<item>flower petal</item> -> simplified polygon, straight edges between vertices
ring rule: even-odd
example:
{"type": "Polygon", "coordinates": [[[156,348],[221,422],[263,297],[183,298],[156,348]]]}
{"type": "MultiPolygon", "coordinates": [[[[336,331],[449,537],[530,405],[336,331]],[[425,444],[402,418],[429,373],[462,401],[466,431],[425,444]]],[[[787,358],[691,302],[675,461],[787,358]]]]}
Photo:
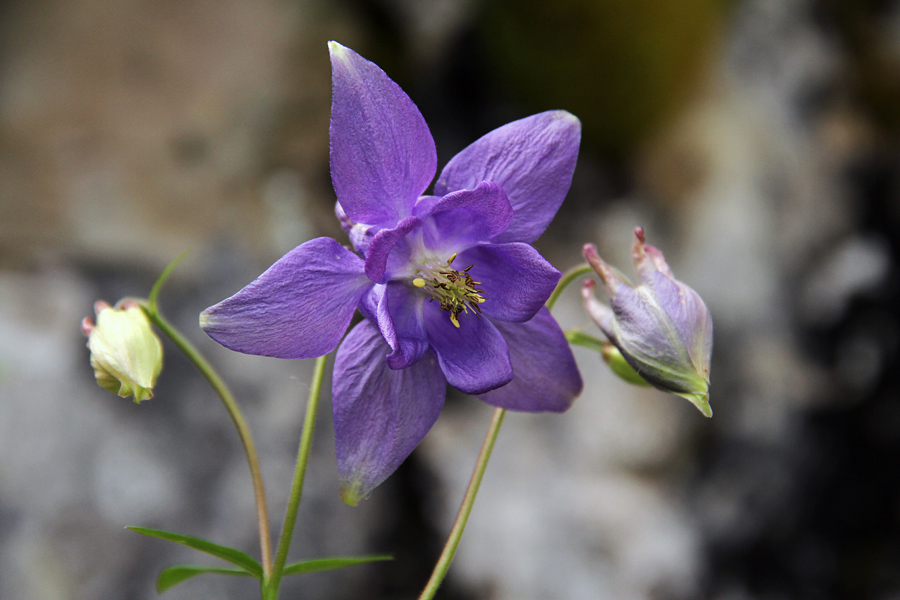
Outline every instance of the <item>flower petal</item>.
{"type": "Polygon", "coordinates": [[[398,282],[389,282],[385,287],[385,291],[377,310],[377,322],[383,336],[393,351],[387,357],[387,362],[391,369],[400,369],[408,367],[422,358],[429,346],[423,323],[423,310],[424,298],[421,294],[411,293],[404,283],[398,282]]]}
{"type": "Polygon", "coordinates": [[[410,215],[415,202],[434,177],[437,158],[433,139],[422,115],[404,91],[376,65],[336,42],[329,42],[332,66],[333,94],[330,130],[330,156],[332,180],[340,205],[353,222],[392,228],[401,218],[410,215]]]}
{"type": "Polygon", "coordinates": [[[381,301],[386,289],[386,284],[376,284],[363,294],[357,307],[365,318],[369,319],[373,322],[377,322],[377,308],[381,301]]]}
{"type": "Polygon", "coordinates": [[[699,294],[689,286],[677,280],[668,265],[661,251],[645,242],[643,229],[639,227],[635,231],[635,238],[632,251],[636,269],[642,283],[652,290],[656,301],[675,326],[697,372],[708,377],[712,347],[712,319],[709,311],[699,294]]]}
{"type": "Polygon", "coordinates": [[[626,360],[645,379],[659,389],[675,393],[694,391],[702,377],[692,368],[693,364],[683,338],[676,325],[667,314],[658,308],[657,299],[646,285],[635,288],[620,285],[620,291],[611,303],[615,317],[612,323],[612,332],[607,336],[619,348],[626,360]]]}
{"type": "Polygon", "coordinates": [[[229,349],[249,354],[282,358],[310,358],[326,354],[335,348],[346,330],[361,297],[372,285],[363,272],[363,260],[332,239],[323,237],[311,240],[295,248],[280,259],[254,281],[236,294],[205,310],[200,317],[200,325],[210,337],[229,349]]]}
{"type": "Polygon", "coordinates": [[[457,264],[463,266],[474,265],[469,274],[481,283],[479,287],[484,290],[483,297],[487,299],[481,306],[482,311],[490,317],[504,321],[523,322],[533,318],[552,293],[561,276],[560,272],[547,261],[530,245],[521,243],[479,245],[460,254],[457,264]]]}
{"type": "Polygon", "coordinates": [[[349,238],[355,251],[364,256],[373,237],[378,232],[379,228],[374,226],[356,223],[349,218],[341,206],[340,202],[335,202],[335,214],[349,238]]]}
{"type": "Polygon", "coordinates": [[[579,120],[566,111],[549,111],[507,124],[487,134],[463,150],[446,165],[435,186],[435,194],[442,195],[455,190],[470,189],[482,181],[492,181],[501,185],[509,198],[515,212],[513,223],[494,241],[501,242],[533,242],[541,235],[555,215],[569,188],[578,153],[581,129],[579,120]]]}
{"type": "Polygon", "coordinates": [[[585,308],[591,318],[610,340],[614,337],[613,323],[615,316],[612,309],[598,301],[594,293],[596,286],[596,282],[589,279],[584,281],[581,292],[585,308]]]}
{"type": "Polygon", "coordinates": [[[446,386],[434,353],[430,352],[413,366],[399,370],[390,369],[383,358],[389,350],[377,328],[369,320],[363,320],[349,333],[338,351],[335,361],[333,379],[333,407],[337,461],[341,482],[341,496],[346,503],[354,505],[393,473],[425,436],[437,419],[444,403],[446,386]]]}
{"type": "Polygon", "coordinates": [[[659,305],[667,315],[683,340],[684,345],[697,372],[708,378],[713,338],[713,330],[711,314],[699,294],[689,286],[668,276],[663,271],[655,271],[646,278],[652,282],[650,286],[654,292],[659,305]]]}
{"type": "Polygon", "coordinates": [[[425,302],[424,307],[424,320],[428,341],[437,354],[440,366],[449,384],[466,393],[479,394],[506,384],[512,379],[513,373],[508,349],[502,335],[488,318],[465,317],[461,315],[458,328],[451,323],[448,312],[441,310],[436,302],[425,302]]]}
{"type": "Polygon", "coordinates": [[[568,343],[558,324],[546,308],[542,308],[531,320],[525,323],[494,323],[507,341],[515,377],[509,384],[478,396],[486,403],[506,409],[529,412],[562,412],[568,409],[582,390],[583,383],[568,343]]]}
{"type": "Polygon", "coordinates": [[[429,218],[423,221],[423,236],[425,245],[430,249],[446,256],[495,237],[508,227],[514,215],[512,207],[502,187],[496,183],[485,181],[480,183],[473,189],[455,191],[444,196],[434,207],[429,218]]]}
{"type": "Polygon", "coordinates": [[[376,283],[385,283],[387,279],[387,274],[409,263],[409,248],[407,244],[402,244],[392,256],[391,252],[399,242],[403,241],[407,234],[421,225],[421,220],[413,215],[402,219],[395,228],[383,229],[373,237],[367,249],[365,268],[366,275],[376,283]]]}

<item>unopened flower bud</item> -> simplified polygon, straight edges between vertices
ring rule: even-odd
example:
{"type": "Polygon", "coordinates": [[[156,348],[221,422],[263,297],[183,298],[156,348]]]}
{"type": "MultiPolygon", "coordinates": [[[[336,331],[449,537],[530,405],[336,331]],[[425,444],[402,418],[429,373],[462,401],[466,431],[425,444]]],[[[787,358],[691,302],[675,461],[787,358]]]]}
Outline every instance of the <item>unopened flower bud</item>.
{"type": "Polygon", "coordinates": [[[90,363],[94,370],[97,383],[102,387],[123,397],[134,396],[135,404],[152,397],[154,386],[162,368],[162,345],[142,308],[133,300],[124,300],[113,307],[102,301],[95,302],[96,324],[88,317],[82,321],[81,330],[88,338],[88,346],[91,352],[90,363]]]}
{"type": "Polygon", "coordinates": [[[710,361],[712,348],[712,322],[710,313],[700,296],[690,287],[675,279],[660,250],[645,243],[643,229],[636,228],[633,256],[640,283],[636,286],[618,271],[603,261],[592,244],[584,245],[584,255],[604,284],[611,306],[602,305],[593,294],[595,282],[586,281],[582,292],[586,309],[595,322],[620,352],[623,359],[646,381],[661,390],[679,395],[689,400],[707,417],[713,414],[708,401],[710,361]]]}

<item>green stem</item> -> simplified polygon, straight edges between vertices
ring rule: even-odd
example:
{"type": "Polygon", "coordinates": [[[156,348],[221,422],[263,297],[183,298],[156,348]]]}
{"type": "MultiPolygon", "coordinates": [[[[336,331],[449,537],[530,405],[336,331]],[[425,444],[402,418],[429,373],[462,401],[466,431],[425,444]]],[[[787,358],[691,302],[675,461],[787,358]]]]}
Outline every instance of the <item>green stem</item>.
{"type": "Polygon", "coordinates": [[[150,320],[188,357],[207,380],[220,398],[233,422],[237,430],[248,461],[254,492],[260,541],[261,560],[264,573],[267,577],[271,570],[270,539],[268,517],[263,483],[258,458],[249,428],[232,394],[220,376],[192,344],[159,313],[154,304],[141,304],[150,320]]]}
{"type": "Polygon", "coordinates": [[[471,511],[506,411],[500,408],[495,408],[492,420],[484,441],[470,481],[452,529],[445,547],[425,588],[418,600],[431,600],[444,579],[457,550],[471,511]]]}
{"type": "Polygon", "coordinates": [[[570,269],[563,274],[555,289],[549,298],[546,303],[547,308],[552,310],[556,302],[563,291],[567,287],[576,279],[580,276],[594,272],[592,268],[588,263],[583,263],[570,269]]]}
{"type": "Polygon", "coordinates": [[[280,584],[296,521],[311,447],[314,428],[321,388],[327,360],[327,355],[318,358],[316,362],[301,437],[301,441],[288,504],[272,570],[264,586],[265,600],[277,600],[280,584]]]}

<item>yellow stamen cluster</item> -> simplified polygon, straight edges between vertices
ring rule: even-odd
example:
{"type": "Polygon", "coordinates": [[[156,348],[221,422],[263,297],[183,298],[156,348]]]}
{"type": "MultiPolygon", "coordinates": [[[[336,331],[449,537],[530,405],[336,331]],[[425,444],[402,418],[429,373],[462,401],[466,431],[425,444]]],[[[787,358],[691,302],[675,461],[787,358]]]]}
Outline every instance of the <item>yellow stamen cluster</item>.
{"type": "Polygon", "coordinates": [[[431,297],[429,301],[438,300],[441,309],[450,313],[450,319],[455,327],[460,328],[458,316],[465,312],[467,319],[469,311],[480,319],[481,308],[480,304],[485,302],[484,290],[477,288],[482,283],[473,279],[469,272],[474,265],[470,265],[460,272],[452,268],[452,264],[457,255],[453,253],[445,264],[439,265],[437,269],[428,269],[428,280],[424,277],[418,277],[412,280],[413,285],[427,290],[431,297]]]}

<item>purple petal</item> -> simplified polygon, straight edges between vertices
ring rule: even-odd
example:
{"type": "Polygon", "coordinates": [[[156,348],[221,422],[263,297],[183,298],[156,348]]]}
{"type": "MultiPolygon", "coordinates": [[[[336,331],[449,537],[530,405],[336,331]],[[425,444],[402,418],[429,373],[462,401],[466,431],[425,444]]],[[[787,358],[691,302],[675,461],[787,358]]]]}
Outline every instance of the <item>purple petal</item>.
{"type": "Polygon", "coordinates": [[[426,302],[424,306],[424,323],[429,343],[436,352],[441,369],[449,384],[466,393],[479,394],[506,384],[512,379],[513,373],[508,349],[502,335],[488,318],[459,315],[459,329],[450,322],[450,313],[441,310],[436,302],[426,302]]]}
{"type": "Polygon", "coordinates": [[[555,215],[569,188],[577,157],[581,131],[579,119],[565,111],[549,111],[510,123],[487,134],[463,150],[446,165],[435,186],[435,194],[443,195],[456,190],[474,188],[480,181],[492,181],[501,185],[509,198],[515,212],[514,220],[494,242],[533,242],[541,235],[555,215]]]}
{"type": "Polygon", "coordinates": [[[437,203],[441,200],[441,196],[424,195],[418,199],[413,209],[413,215],[423,219],[431,213],[437,203]]]}
{"type": "Polygon", "coordinates": [[[641,282],[651,290],[656,301],[678,331],[692,363],[698,372],[708,374],[712,347],[712,320],[708,309],[699,294],[690,287],[675,278],[661,251],[645,242],[644,228],[638,227],[635,231],[635,238],[632,250],[633,259],[641,282]]]}
{"type": "Polygon", "coordinates": [[[386,284],[376,284],[363,294],[357,307],[364,317],[374,322],[378,320],[377,316],[378,308],[386,289],[386,284]]]}
{"type": "Polygon", "coordinates": [[[662,271],[655,271],[647,278],[652,282],[650,286],[654,291],[657,301],[679,332],[692,363],[699,373],[708,373],[712,347],[712,320],[710,312],[697,292],[687,285],[668,276],[662,271]]]}
{"type": "Polygon", "coordinates": [[[386,283],[386,272],[391,272],[409,263],[409,247],[404,243],[392,257],[391,253],[396,245],[403,240],[407,234],[421,225],[420,219],[414,216],[410,216],[401,220],[395,228],[380,230],[372,239],[367,250],[365,266],[366,275],[376,283],[386,283]]]}
{"type": "Polygon", "coordinates": [[[359,301],[372,284],[364,274],[362,259],[329,238],[317,238],[298,246],[280,259],[254,281],[236,294],[205,310],[200,317],[200,325],[210,337],[229,349],[249,354],[282,358],[310,358],[326,354],[335,348],[346,330],[359,301]]]}
{"type": "Polygon", "coordinates": [[[425,219],[423,226],[424,244],[432,250],[449,255],[484,241],[488,241],[504,231],[509,225],[513,217],[513,209],[501,186],[492,182],[485,181],[480,183],[473,189],[461,190],[447,194],[434,206],[429,219],[425,219]]]}
{"type": "Polygon", "coordinates": [[[529,412],[562,412],[568,409],[582,390],[583,384],[569,345],[558,324],[546,308],[542,308],[533,319],[525,323],[494,323],[507,341],[513,368],[514,377],[510,384],[478,396],[486,403],[506,409],[529,412]]]}
{"type": "Polygon", "coordinates": [[[348,217],[338,201],[335,204],[335,214],[349,238],[355,251],[364,256],[372,239],[379,228],[368,225],[356,223],[348,217]]]}
{"type": "Polygon", "coordinates": [[[331,148],[330,153],[332,181],[339,201],[347,215],[356,223],[392,227],[402,218],[410,215],[415,201],[433,179],[436,169],[436,152],[433,139],[421,113],[403,90],[376,65],[336,42],[329,42],[332,63],[333,95],[330,131],[331,148]]]}
{"type": "Polygon", "coordinates": [[[483,312],[493,318],[505,321],[522,322],[530,320],[544,304],[553,291],[561,276],[560,272],[549,263],[530,245],[521,243],[479,245],[459,255],[457,264],[462,267],[474,265],[469,272],[474,279],[481,282],[479,288],[484,290],[483,297],[487,299],[481,306],[483,312]]]}
{"type": "Polygon", "coordinates": [[[583,284],[581,292],[585,308],[591,318],[604,333],[608,338],[613,339],[615,335],[613,326],[614,318],[614,314],[612,309],[598,301],[594,294],[596,286],[596,282],[592,280],[586,280],[583,284]]]}
{"type": "Polygon", "coordinates": [[[391,369],[400,369],[408,367],[422,358],[429,346],[423,323],[423,309],[424,297],[420,294],[410,292],[406,285],[400,282],[389,282],[385,287],[385,292],[378,306],[377,315],[378,326],[385,340],[393,351],[387,357],[387,363],[391,369]]]}
{"type": "Polygon", "coordinates": [[[378,330],[370,321],[364,319],[349,333],[337,353],[333,375],[333,407],[337,463],[341,481],[341,495],[346,504],[355,505],[394,472],[425,436],[437,419],[444,402],[446,386],[434,353],[430,352],[413,366],[399,370],[390,369],[383,358],[389,349],[378,330]]]}

